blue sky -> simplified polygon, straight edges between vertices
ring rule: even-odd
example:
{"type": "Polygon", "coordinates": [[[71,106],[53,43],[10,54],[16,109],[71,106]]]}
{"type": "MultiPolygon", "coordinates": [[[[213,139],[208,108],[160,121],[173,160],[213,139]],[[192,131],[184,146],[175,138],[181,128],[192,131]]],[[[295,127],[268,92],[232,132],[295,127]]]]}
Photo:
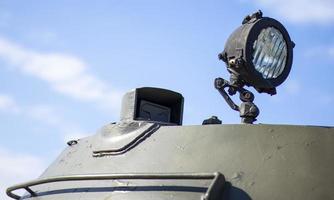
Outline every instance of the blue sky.
{"type": "Polygon", "coordinates": [[[201,124],[203,119],[216,115],[225,123],[239,123],[238,113],[231,110],[213,87],[213,78],[220,77],[228,78],[225,65],[217,59],[217,54],[222,51],[226,40],[230,33],[241,24],[243,17],[259,9],[263,11],[264,15],[276,18],[284,24],[296,46],[294,50],[294,61],[290,75],[285,83],[278,88],[278,94],[271,97],[265,94],[255,94],[255,100],[261,111],[257,123],[278,124],[320,125],[333,126],[334,118],[334,85],[332,81],[334,58],[334,0],[320,0],[315,3],[310,0],[254,0],[220,1],[216,0],[200,1],[147,0],[137,1],[132,0],[96,1],[12,1],[0,1],[0,129],[2,138],[0,142],[0,189],[3,190],[7,185],[37,177],[65,146],[66,140],[92,134],[103,125],[118,120],[120,100],[123,93],[133,88],[147,86],[162,87],[181,92],[185,98],[184,124],[201,124]]]}

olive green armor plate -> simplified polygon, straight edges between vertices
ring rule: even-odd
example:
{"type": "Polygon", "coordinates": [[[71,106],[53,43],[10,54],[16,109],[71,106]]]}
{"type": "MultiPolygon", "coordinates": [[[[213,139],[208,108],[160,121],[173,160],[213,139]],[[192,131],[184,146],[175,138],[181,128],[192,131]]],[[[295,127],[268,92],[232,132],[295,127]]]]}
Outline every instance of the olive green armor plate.
{"type": "Polygon", "coordinates": [[[162,126],[158,124],[143,122],[110,124],[104,127],[93,136],[81,139],[70,144],[45,172],[41,176],[38,180],[47,180],[34,186],[26,184],[36,197],[30,197],[29,193],[25,194],[25,198],[43,200],[87,199],[102,200],[181,199],[185,200],[205,198],[204,193],[211,195],[209,199],[254,199],[258,200],[291,199],[299,200],[314,199],[334,199],[334,129],[329,127],[298,126],[282,125],[230,125],[162,126]],[[89,175],[94,176],[103,174],[116,175],[121,173],[124,177],[115,177],[110,180],[92,180],[47,182],[48,178],[77,175],[89,175]],[[226,181],[222,178],[214,189],[210,188],[214,182],[207,174],[218,172],[222,174],[226,181]],[[152,174],[156,178],[142,179],[136,179],[135,174],[152,174]],[[159,175],[185,175],[172,178],[159,178],[159,175]]]}

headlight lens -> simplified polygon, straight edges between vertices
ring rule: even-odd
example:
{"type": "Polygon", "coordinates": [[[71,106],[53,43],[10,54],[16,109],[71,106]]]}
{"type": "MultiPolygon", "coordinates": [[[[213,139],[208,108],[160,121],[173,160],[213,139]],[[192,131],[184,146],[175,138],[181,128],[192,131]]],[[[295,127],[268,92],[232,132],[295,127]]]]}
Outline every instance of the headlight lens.
{"type": "Polygon", "coordinates": [[[281,32],[273,27],[269,27],[262,30],[253,45],[253,59],[252,61],[254,65],[256,70],[261,73],[264,79],[268,79],[277,78],[283,71],[286,65],[287,51],[287,45],[285,41],[281,32]]]}

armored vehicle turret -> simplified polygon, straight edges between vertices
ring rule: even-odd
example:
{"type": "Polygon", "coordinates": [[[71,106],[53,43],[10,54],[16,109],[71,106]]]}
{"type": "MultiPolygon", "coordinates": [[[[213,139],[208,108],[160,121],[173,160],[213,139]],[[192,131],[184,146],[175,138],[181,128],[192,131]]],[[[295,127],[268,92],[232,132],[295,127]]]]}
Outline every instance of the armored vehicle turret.
{"type": "Polygon", "coordinates": [[[67,147],[59,156],[42,174],[38,179],[7,188],[7,195],[15,199],[52,200],[84,199],[89,200],[198,200],[238,200],[293,199],[297,200],[314,199],[334,199],[334,128],[328,127],[284,125],[253,124],[261,111],[254,101],[254,94],[244,87],[251,86],[261,93],[276,94],[276,89],[288,76],[291,68],[294,44],[284,26],[274,19],[262,16],[260,11],[246,17],[239,28],[234,31],[227,42],[224,50],[218,57],[226,63],[227,70],[231,75],[230,79],[217,78],[214,82],[215,87],[231,108],[239,112],[242,124],[225,125],[215,116],[203,121],[202,125],[183,126],[183,106],[185,102],[182,94],[165,89],[148,87],[138,88],[124,94],[119,121],[104,126],[93,135],[85,138],[69,141],[67,147]],[[242,103],[238,106],[230,96],[238,94],[242,103]],[[14,192],[20,189],[27,190],[23,196],[14,192]]]}

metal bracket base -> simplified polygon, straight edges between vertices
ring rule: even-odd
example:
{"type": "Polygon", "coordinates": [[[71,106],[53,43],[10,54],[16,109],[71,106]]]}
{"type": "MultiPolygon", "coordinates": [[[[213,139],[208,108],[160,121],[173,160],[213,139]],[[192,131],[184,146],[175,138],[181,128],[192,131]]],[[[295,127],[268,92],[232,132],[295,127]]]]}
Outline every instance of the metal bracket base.
{"type": "Polygon", "coordinates": [[[256,118],[259,114],[259,110],[257,106],[253,103],[254,99],[254,97],[253,93],[243,88],[243,86],[230,84],[230,82],[222,78],[216,78],[214,83],[215,87],[223,97],[229,106],[234,110],[239,112],[240,114],[242,124],[243,123],[252,124],[255,120],[256,122],[256,118]],[[242,102],[239,106],[234,103],[230,96],[232,96],[238,92],[239,93],[239,97],[242,102]],[[225,90],[225,88],[228,88],[228,94],[225,90]]]}

